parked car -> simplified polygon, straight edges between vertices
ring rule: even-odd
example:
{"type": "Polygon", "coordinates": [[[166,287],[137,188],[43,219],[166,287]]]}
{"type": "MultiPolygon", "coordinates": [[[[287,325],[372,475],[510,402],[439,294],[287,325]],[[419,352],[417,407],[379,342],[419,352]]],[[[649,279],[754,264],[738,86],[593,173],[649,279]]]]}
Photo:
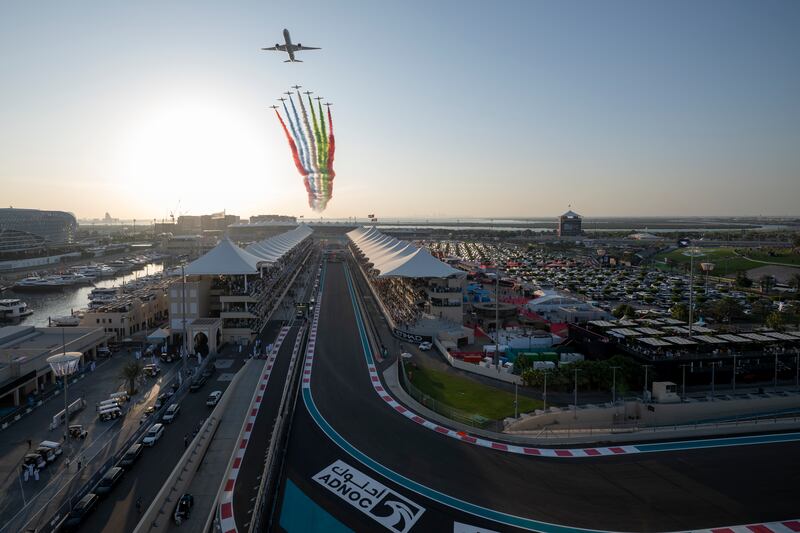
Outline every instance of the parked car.
{"type": "Polygon", "coordinates": [[[69,434],[71,438],[77,438],[84,439],[88,436],[88,431],[81,425],[69,425],[69,434]]]}
{"type": "Polygon", "coordinates": [[[145,419],[151,415],[156,411],[156,406],[152,405],[147,407],[143,413],[142,418],[145,419]]]}
{"type": "Polygon", "coordinates": [[[213,391],[208,397],[206,403],[207,406],[212,407],[216,406],[220,399],[222,395],[222,391],[213,391]]]}
{"type": "Polygon", "coordinates": [[[71,532],[76,531],[90,513],[94,511],[98,503],[99,499],[97,495],[93,493],[89,493],[82,497],[69,513],[60,530],[62,532],[71,532]]]}
{"type": "Polygon", "coordinates": [[[189,392],[195,392],[199,390],[206,382],[208,377],[201,375],[194,379],[191,384],[189,388],[189,392]]]}
{"type": "Polygon", "coordinates": [[[143,450],[143,445],[140,443],[135,443],[129,448],[119,462],[119,466],[126,468],[131,467],[138,459],[141,455],[143,450]]]}
{"type": "Polygon", "coordinates": [[[185,493],[179,500],[176,506],[174,514],[174,520],[177,525],[181,524],[183,520],[187,520],[189,518],[191,509],[193,506],[193,497],[190,493],[185,493]]]}
{"type": "Polygon", "coordinates": [[[161,393],[157,398],[154,405],[155,409],[160,409],[166,402],[169,397],[166,393],[161,393]]]}
{"type": "Polygon", "coordinates": [[[147,376],[153,377],[157,376],[160,372],[160,367],[156,364],[148,364],[143,367],[143,373],[147,376]]]}
{"type": "Polygon", "coordinates": [[[106,358],[111,356],[111,349],[107,347],[99,347],[97,350],[97,356],[99,357],[106,358]]]}
{"type": "Polygon", "coordinates": [[[111,467],[101,479],[95,488],[94,491],[97,496],[102,497],[106,496],[121,479],[124,475],[125,470],[121,467],[111,467]]]}
{"type": "Polygon", "coordinates": [[[160,439],[164,432],[164,425],[160,423],[156,423],[151,427],[145,435],[142,440],[142,444],[146,446],[152,446],[160,439]]]}
{"type": "Polygon", "coordinates": [[[103,421],[107,421],[115,419],[123,415],[122,410],[118,407],[109,407],[100,410],[98,414],[99,418],[103,421]]]}
{"type": "Polygon", "coordinates": [[[169,353],[161,353],[159,357],[162,361],[166,363],[170,363],[177,359],[177,356],[169,353]]]}
{"type": "Polygon", "coordinates": [[[423,351],[427,351],[432,349],[432,343],[428,341],[423,342],[419,344],[419,349],[423,351]]]}
{"type": "Polygon", "coordinates": [[[167,423],[171,423],[178,415],[180,411],[180,405],[176,403],[169,405],[166,411],[162,418],[162,422],[167,423]]]}

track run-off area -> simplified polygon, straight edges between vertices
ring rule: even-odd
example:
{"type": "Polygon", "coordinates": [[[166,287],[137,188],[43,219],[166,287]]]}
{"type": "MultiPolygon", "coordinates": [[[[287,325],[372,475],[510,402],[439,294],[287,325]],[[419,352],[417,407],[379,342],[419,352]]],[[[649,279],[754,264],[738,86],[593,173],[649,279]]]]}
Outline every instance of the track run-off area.
{"type": "MultiPolygon", "coordinates": [[[[327,530],[334,521],[349,529],[375,528],[377,522],[394,531],[424,530],[483,531],[497,530],[570,531],[697,531],[717,528],[726,531],[800,531],[796,503],[800,494],[800,453],[797,433],[604,447],[560,448],[524,447],[458,432],[421,417],[396,401],[383,386],[362,319],[359,298],[347,263],[326,263],[321,274],[319,296],[309,335],[301,392],[305,409],[296,410],[283,497],[298,488],[330,517],[327,530]],[[345,481],[360,479],[381,494],[394,494],[396,502],[391,512],[378,511],[380,506],[358,509],[319,480],[329,480],[335,470],[346,471],[345,481]]],[[[293,530],[281,516],[281,524],[288,532],[293,530]]]]}

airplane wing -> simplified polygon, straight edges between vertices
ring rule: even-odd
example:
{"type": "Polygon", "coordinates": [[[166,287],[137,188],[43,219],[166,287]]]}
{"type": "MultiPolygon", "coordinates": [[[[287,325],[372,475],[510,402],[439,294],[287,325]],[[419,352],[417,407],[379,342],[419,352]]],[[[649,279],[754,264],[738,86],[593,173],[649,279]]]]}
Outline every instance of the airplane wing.
{"type": "Polygon", "coordinates": [[[294,51],[313,50],[321,49],[318,47],[312,47],[293,45],[292,47],[294,51]]]}
{"type": "Polygon", "coordinates": [[[261,50],[274,51],[281,51],[285,52],[286,50],[286,46],[284,45],[278,45],[274,47],[262,48],[261,49],[261,50]]]}

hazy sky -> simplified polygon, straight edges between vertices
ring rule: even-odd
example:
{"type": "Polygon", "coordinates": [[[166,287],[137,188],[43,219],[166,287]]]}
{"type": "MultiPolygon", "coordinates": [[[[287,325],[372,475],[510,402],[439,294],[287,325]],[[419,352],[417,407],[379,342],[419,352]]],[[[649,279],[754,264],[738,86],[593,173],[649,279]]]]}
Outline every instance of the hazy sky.
{"type": "Polygon", "coordinates": [[[333,102],[337,146],[335,194],[323,216],[521,216],[554,215],[571,207],[584,215],[761,214],[798,215],[800,180],[800,1],[607,1],[296,1],[5,1],[0,4],[0,205],[70,210],[80,217],[165,218],[172,211],[195,214],[224,210],[244,216],[261,213],[312,215],[280,127],[267,106],[296,82],[333,102]],[[258,51],[281,41],[284,26],[296,42],[324,49],[300,54],[305,63],[284,64],[285,54],[258,51]]]}

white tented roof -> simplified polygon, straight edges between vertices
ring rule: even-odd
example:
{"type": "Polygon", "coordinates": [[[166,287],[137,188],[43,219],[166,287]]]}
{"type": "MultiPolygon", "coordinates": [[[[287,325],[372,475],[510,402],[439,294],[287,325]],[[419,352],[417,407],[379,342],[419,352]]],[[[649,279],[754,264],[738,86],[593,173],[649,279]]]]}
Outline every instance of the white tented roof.
{"type": "Polygon", "coordinates": [[[257,266],[261,259],[235,245],[227,236],[218,245],[196,260],[185,267],[185,274],[190,275],[234,275],[253,274],[258,272],[257,266]]]}
{"type": "Polygon", "coordinates": [[[379,271],[379,277],[441,278],[453,276],[465,275],[466,273],[450,266],[431,255],[425,248],[421,248],[407,242],[385,235],[373,227],[368,228],[360,227],[347,233],[355,248],[360,251],[375,270],[379,271]]]}
{"type": "Polygon", "coordinates": [[[290,231],[251,245],[244,249],[240,248],[227,237],[222,240],[216,247],[188,265],[185,269],[186,275],[234,275],[253,274],[257,273],[259,264],[276,262],[311,234],[313,230],[304,223],[290,231]]]}
{"type": "Polygon", "coordinates": [[[246,249],[246,251],[260,258],[260,262],[272,263],[276,262],[280,259],[309,236],[313,231],[309,226],[302,224],[296,228],[288,232],[274,236],[250,245],[246,249]]]}

